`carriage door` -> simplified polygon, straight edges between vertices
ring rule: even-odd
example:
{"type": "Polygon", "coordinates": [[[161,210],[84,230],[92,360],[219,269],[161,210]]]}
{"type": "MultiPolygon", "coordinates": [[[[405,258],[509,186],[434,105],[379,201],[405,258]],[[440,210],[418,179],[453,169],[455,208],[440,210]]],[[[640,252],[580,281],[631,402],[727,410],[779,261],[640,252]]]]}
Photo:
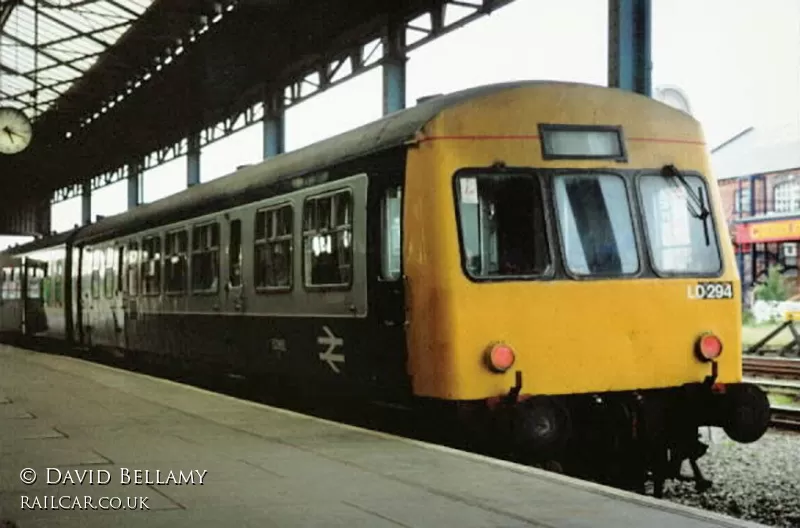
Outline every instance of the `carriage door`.
{"type": "Polygon", "coordinates": [[[3,262],[2,267],[2,272],[0,278],[1,285],[0,296],[0,332],[19,332],[22,327],[22,314],[20,294],[20,285],[21,281],[20,276],[22,270],[19,259],[14,258],[3,262]]]}
{"type": "Polygon", "coordinates": [[[23,333],[26,335],[35,335],[47,329],[46,319],[44,311],[43,282],[47,272],[47,263],[42,261],[26,258],[24,261],[24,267],[25,271],[23,275],[24,284],[22,288],[23,302],[24,306],[23,313],[23,333]]]}
{"type": "Polygon", "coordinates": [[[125,324],[125,306],[126,300],[124,284],[126,274],[125,249],[124,245],[119,244],[115,247],[113,253],[109,248],[109,257],[114,259],[113,278],[110,279],[113,283],[112,299],[110,303],[110,311],[112,316],[113,330],[113,341],[115,346],[122,348],[126,347],[125,324]]]}
{"type": "Polygon", "coordinates": [[[222,270],[224,274],[223,291],[223,310],[228,313],[245,312],[245,291],[243,263],[242,225],[242,213],[236,212],[226,215],[226,246],[223,254],[225,255],[222,270]]]}

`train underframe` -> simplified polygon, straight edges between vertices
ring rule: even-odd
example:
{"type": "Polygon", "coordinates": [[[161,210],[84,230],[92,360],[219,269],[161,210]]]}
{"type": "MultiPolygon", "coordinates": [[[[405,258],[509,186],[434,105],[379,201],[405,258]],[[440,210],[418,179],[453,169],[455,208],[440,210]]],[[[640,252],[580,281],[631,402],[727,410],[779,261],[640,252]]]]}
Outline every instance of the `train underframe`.
{"type": "MultiPolygon", "coordinates": [[[[700,441],[700,428],[707,426],[722,427],[728,436],[736,442],[749,443],[758,440],[770,426],[770,406],[766,394],[758,387],[747,383],[716,384],[711,376],[703,382],[662,389],[548,396],[520,394],[521,381],[518,376],[517,385],[505,397],[458,403],[453,407],[442,401],[417,400],[417,406],[409,401],[403,407],[421,414],[414,422],[420,427],[446,428],[451,439],[454,432],[464,446],[462,434],[468,439],[469,448],[570,475],[644,493],[651,482],[654,496],[660,496],[668,479],[694,480],[697,491],[703,491],[712,485],[700,471],[697,461],[707,452],[707,445],[700,441]],[[680,470],[687,460],[693,473],[685,477],[680,470]],[[448,416],[456,419],[458,431],[453,430],[448,416]]],[[[135,371],[142,367],[142,362],[181,366],[194,372],[201,366],[196,363],[186,364],[181,358],[155,354],[137,354],[113,348],[116,357],[137,358],[135,371]]],[[[255,376],[252,380],[261,392],[291,393],[297,396],[304,392],[301,386],[264,384],[255,376]]],[[[36,342],[48,350],[61,341],[38,339],[13,340],[17,345],[30,347],[36,342]]],[[[326,389],[317,383],[308,394],[318,401],[333,401],[322,396],[326,389]]],[[[355,390],[350,396],[352,403],[371,401],[369,394],[355,390]]],[[[225,369],[209,365],[206,372],[218,377],[225,369]]],[[[331,395],[346,398],[349,392],[339,386],[331,395]]],[[[105,347],[90,347],[99,351],[105,347]]]]}
{"type": "Polygon", "coordinates": [[[551,470],[644,493],[651,482],[654,496],[662,497],[665,482],[670,479],[694,480],[697,491],[706,491],[712,484],[702,473],[697,463],[709,447],[700,440],[700,428],[706,426],[722,427],[728,436],[736,442],[749,443],[758,440],[770,425],[770,407],[766,394],[756,386],[744,383],[728,384],[695,383],[664,389],[557,396],[522,396],[512,391],[507,397],[478,404],[461,406],[460,421],[486,442],[497,444],[496,438],[507,440],[506,448],[513,452],[513,458],[551,470]],[[687,460],[693,475],[682,475],[681,468],[687,460]]]}

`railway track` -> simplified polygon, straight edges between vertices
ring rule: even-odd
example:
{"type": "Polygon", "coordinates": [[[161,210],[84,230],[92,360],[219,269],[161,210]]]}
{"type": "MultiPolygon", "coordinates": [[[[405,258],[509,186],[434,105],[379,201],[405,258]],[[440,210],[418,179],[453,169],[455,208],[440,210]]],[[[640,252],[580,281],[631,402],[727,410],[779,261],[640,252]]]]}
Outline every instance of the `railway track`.
{"type": "Polygon", "coordinates": [[[800,408],[794,407],[775,405],[771,405],[772,413],[772,422],[775,427],[797,431],[800,431],[800,408]]]}
{"type": "Polygon", "coordinates": [[[753,356],[744,355],[742,359],[743,363],[743,370],[745,374],[755,376],[764,376],[786,378],[792,379],[800,381],[800,359],[753,356]]]}
{"type": "MultiPolygon", "coordinates": [[[[769,393],[776,395],[788,396],[800,400],[800,359],[753,356],[744,355],[743,360],[743,373],[756,379],[749,380],[759,385],[769,393]]],[[[773,427],[800,431],[800,406],[793,406],[771,403],[773,427]]]]}

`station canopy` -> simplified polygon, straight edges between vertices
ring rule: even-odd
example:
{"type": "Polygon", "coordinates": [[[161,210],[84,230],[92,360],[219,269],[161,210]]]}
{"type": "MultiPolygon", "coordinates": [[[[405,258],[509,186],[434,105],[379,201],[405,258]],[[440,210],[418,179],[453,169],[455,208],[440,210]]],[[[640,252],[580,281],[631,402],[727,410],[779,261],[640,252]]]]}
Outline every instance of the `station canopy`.
{"type": "Polygon", "coordinates": [[[236,123],[258,120],[257,113],[295,104],[320,91],[379,64],[385,54],[402,55],[481,16],[485,16],[513,0],[199,0],[0,0],[0,105],[20,108],[34,123],[33,141],[23,152],[0,156],[0,211],[26,207],[32,210],[61,191],[60,200],[77,195],[87,183],[96,188],[125,178],[125,170],[134,165],[144,170],[185,152],[189,135],[199,136],[203,146],[229,132],[236,123]]]}
{"type": "Polygon", "coordinates": [[[0,105],[20,108],[34,121],[53,106],[64,94],[76,85],[86,73],[125,33],[149,8],[154,0],[0,0],[0,105]]]}

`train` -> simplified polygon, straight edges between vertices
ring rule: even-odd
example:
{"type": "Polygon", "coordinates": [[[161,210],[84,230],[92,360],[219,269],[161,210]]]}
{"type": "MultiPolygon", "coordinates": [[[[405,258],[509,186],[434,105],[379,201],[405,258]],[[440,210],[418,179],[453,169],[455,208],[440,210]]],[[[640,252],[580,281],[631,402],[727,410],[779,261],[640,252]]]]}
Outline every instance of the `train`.
{"type": "Polygon", "coordinates": [[[57,341],[91,350],[107,350],[138,359],[168,360],[192,368],[264,381],[263,390],[304,390],[317,396],[350,394],[362,401],[389,403],[453,425],[477,441],[503,445],[543,467],[640,489],[650,481],[659,495],[669,478],[693,478],[699,490],[711,485],[696,463],[708,449],[699,436],[700,427],[719,426],[736,442],[756,442],[769,427],[770,407],[763,390],[742,381],[741,286],[701,123],[688,114],[640,94],[589,84],[533,80],[486,85],[435,96],[348,132],[240,169],[226,176],[58,235],[43,237],[1,253],[0,328],[4,335],[57,341]],[[694,474],[680,473],[687,460],[694,474]]]}

